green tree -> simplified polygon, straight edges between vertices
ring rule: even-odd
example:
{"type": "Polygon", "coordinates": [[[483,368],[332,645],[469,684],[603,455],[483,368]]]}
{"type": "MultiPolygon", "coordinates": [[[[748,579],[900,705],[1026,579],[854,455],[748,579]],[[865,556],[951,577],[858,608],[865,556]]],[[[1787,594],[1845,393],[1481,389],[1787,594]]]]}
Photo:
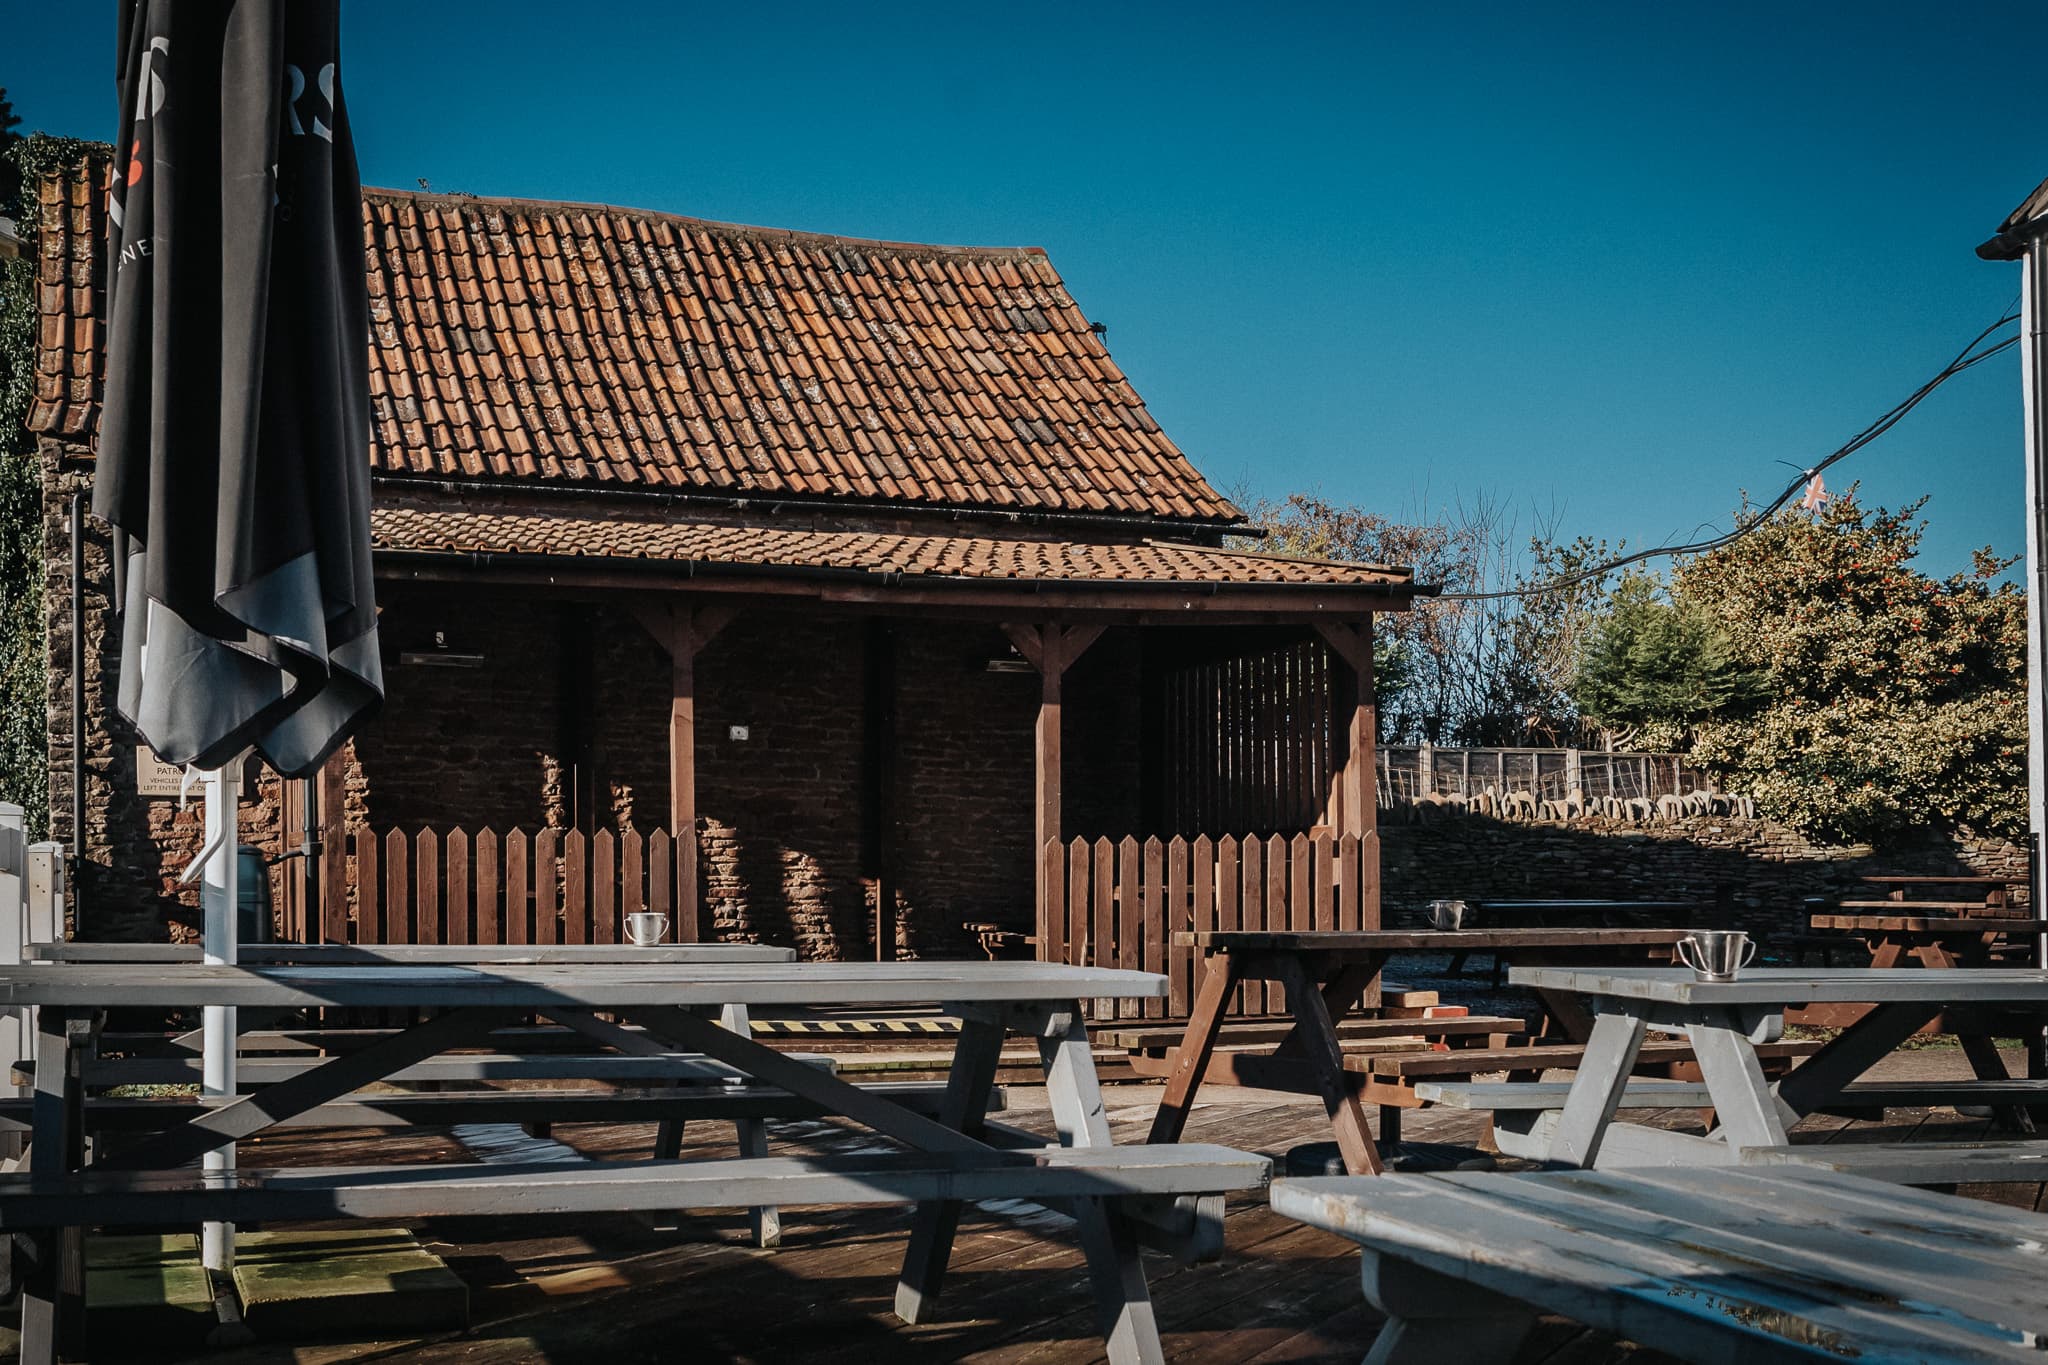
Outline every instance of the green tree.
{"type": "MultiPolygon", "coordinates": [[[[33,835],[40,837],[47,830],[46,662],[42,613],[41,512],[40,479],[33,441],[24,426],[32,392],[36,329],[33,260],[26,248],[18,259],[0,256],[0,800],[18,803],[27,810],[33,835]]],[[[0,216],[17,222],[25,247],[32,231],[22,154],[28,143],[13,130],[19,122],[0,88],[0,216]]]]}
{"type": "MultiPolygon", "coordinates": [[[[1458,529],[1446,523],[1403,524],[1357,507],[1332,503],[1315,494],[1294,494],[1276,503],[1237,491],[1232,497],[1265,532],[1264,538],[1237,537],[1237,547],[1300,558],[1414,568],[1418,584],[1463,583],[1469,568],[1470,552],[1458,529]]],[[[1416,612],[1378,616],[1374,639],[1375,699],[1382,730],[1399,737],[1416,713],[1442,709],[1437,664],[1450,647],[1443,614],[1424,605],[1416,612]]]]}
{"type": "Polygon", "coordinates": [[[0,86],[0,216],[16,217],[23,204],[22,190],[23,182],[22,172],[12,156],[15,146],[24,140],[16,130],[22,121],[14,111],[4,86],[0,86]]]}
{"type": "Polygon", "coordinates": [[[1672,749],[1689,745],[1697,725],[1757,696],[1759,681],[1755,670],[1742,663],[1726,629],[1698,603],[1671,601],[1659,579],[1646,571],[1626,574],[1610,595],[1595,625],[1588,633],[1570,688],[1574,701],[1586,719],[1614,734],[1626,748],[1672,749]]]}
{"type": "Polygon", "coordinates": [[[88,153],[106,156],[105,145],[36,133],[24,138],[12,132],[13,117],[0,91],[0,164],[8,168],[14,199],[0,201],[0,215],[15,220],[22,243],[19,257],[0,257],[0,799],[23,805],[36,838],[46,833],[48,812],[47,657],[45,642],[42,484],[35,443],[25,425],[33,392],[37,330],[35,276],[35,187],[43,174],[80,175],[88,153]]]}
{"type": "Polygon", "coordinates": [[[1601,594],[1601,575],[1551,593],[1486,596],[1570,576],[1608,557],[1608,546],[1582,538],[1564,545],[1543,534],[1519,540],[1502,504],[1483,498],[1433,520],[1402,522],[1306,493],[1271,502],[1239,493],[1233,497],[1268,534],[1244,546],[1298,557],[1413,567],[1417,581],[1439,595],[1418,597],[1412,611],[1379,616],[1376,636],[1377,700],[1385,736],[1396,741],[1493,745],[1553,744],[1570,741],[1579,724],[1568,693],[1580,642],[1601,594]]]}
{"type": "Polygon", "coordinates": [[[1737,662],[1756,672],[1754,693],[1697,724],[1694,754],[1767,811],[1815,835],[1874,839],[1915,827],[1961,824],[1988,833],[2017,834],[2025,828],[2025,604],[2020,590],[1998,579],[2013,561],[1979,550],[1970,571],[1937,580],[1911,567],[1924,531],[1919,501],[1896,512],[1860,506],[1852,490],[1816,515],[1784,510],[1733,544],[1676,566],[1671,587],[1674,604],[1703,612],[1724,631],[1737,662]]]}

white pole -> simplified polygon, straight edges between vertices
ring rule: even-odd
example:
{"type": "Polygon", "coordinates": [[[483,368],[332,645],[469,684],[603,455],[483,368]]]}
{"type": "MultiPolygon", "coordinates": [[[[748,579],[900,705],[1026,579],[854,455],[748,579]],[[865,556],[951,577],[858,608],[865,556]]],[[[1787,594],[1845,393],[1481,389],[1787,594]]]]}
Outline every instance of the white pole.
{"type": "MultiPolygon", "coordinates": [[[[2044,431],[2043,387],[2048,359],[2043,347],[2044,305],[2048,305],[2048,279],[2044,279],[2043,254],[2048,242],[2038,235],[2031,240],[2022,259],[2021,345],[2026,453],[2026,517],[2025,532],[2027,607],[2028,820],[2032,882],[2030,889],[2032,912],[2039,918],[2044,906],[2044,835],[2048,835],[2048,693],[2044,693],[2044,669],[2048,661],[2048,560],[2044,560],[2044,539],[2048,539],[2048,506],[2044,506],[2044,461],[2048,461],[2048,431],[2044,431]]],[[[2029,1071],[2037,1075],[2044,1069],[2043,1042],[2038,1035],[2029,1039],[2029,1071]]],[[[2048,934],[2036,942],[2037,965],[2048,966],[2048,934]]]]}
{"type": "MultiPolygon", "coordinates": [[[[205,870],[202,888],[204,962],[211,964],[234,964],[238,957],[238,808],[243,759],[239,756],[222,769],[205,773],[205,833],[208,846],[213,849],[205,870]]],[[[232,1097],[236,1092],[236,1009],[230,1005],[203,1007],[203,1090],[206,1095],[232,1097]]],[[[206,1269],[222,1276],[231,1272],[234,1264],[234,1225],[208,1222],[202,1228],[202,1260],[206,1269]]],[[[230,1145],[205,1154],[202,1165],[207,1173],[233,1171],[236,1150],[230,1145]]]]}

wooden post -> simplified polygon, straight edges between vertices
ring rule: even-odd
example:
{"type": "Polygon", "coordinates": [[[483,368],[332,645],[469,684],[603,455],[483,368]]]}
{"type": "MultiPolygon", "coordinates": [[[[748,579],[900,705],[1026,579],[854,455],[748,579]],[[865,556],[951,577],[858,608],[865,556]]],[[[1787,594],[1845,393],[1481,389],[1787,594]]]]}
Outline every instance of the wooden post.
{"type": "Polygon", "coordinates": [[[280,806],[275,854],[280,871],[279,924],[279,937],[286,941],[305,941],[308,900],[308,863],[305,859],[285,857],[301,847],[301,841],[311,837],[307,808],[307,794],[311,780],[279,777],[278,781],[280,806]]]}
{"type": "Polygon", "coordinates": [[[670,801],[669,820],[674,849],[675,899],[675,941],[682,943],[703,942],[699,884],[699,841],[697,835],[695,725],[695,658],[697,643],[688,611],[675,612],[669,647],[671,656],[671,700],[668,733],[670,801]]]}
{"type": "Polygon", "coordinates": [[[1041,952],[1054,938],[1049,921],[1050,900],[1044,851],[1048,842],[1062,837],[1062,708],[1063,678],[1067,669],[1102,634],[1103,626],[1063,627],[1054,622],[1040,627],[1011,624],[1002,627],[1022,655],[1038,670],[1041,678],[1041,698],[1034,729],[1036,794],[1034,915],[1036,932],[1041,952]]]}
{"type": "Polygon", "coordinates": [[[345,756],[351,751],[345,746],[330,757],[317,776],[317,814],[318,932],[310,935],[312,941],[341,943],[350,941],[349,925],[346,806],[345,756]]]}
{"type": "Polygon", "coordinates": [[[895,777],[896,749],[895,681],[896,637],[888,621],[873,619],[868,622],[863,658],[862,833],[863,872],[873,889],[873,942],[876,961],[894,960],[896,952],[895,777]]]}
{"type": "Polygon", "coordinates": [[[691,606],[686,603],[635,609],[640,621],[669,652],[671,659],[671,701],[668,734],[670,793],[670,831],[673,843],[675,938],[678,943],[703,941],[699,885],[699,841],[697,835],[695,724],[696,677],[694,663],[697,654],[731,618],[731,609],[714,606],[691,606]]]}
{"type": "MultiPolygon", "coordinates": [[[[1341,767],[1338,773],[1337,834],[1358,836],[1362,894],[1360,928],[1380,928],[1377,824],[1376,757],[1377,718],[1374,697],[1373,622],[1369,616],[1356,625],[1329,624],[1316,627],[1331,648],[1337,664],[1337,703],[1332,712],[1341,767]]],[[[1426,746],[1423,760],[1431,760],[1426,746]]]]}

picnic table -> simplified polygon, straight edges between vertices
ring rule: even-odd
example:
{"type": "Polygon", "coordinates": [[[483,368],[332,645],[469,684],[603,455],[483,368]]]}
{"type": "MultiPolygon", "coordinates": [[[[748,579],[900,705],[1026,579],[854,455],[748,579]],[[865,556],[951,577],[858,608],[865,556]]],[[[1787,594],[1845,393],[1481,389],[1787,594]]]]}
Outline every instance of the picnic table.
{"type": "MultiPolygon", "coordinates": [[[[1645,929],[1482,929],[1461,931],[1377,930],[1312,932],[1208,931],[1175,934],[1175,942],[1200,954],[1196,998],[1147,1141],[1157,1144],[1177,1142],[1216,1055],[1215,1045],[1229,999],[1242,982],[1263,980],[1281,985],[1295,1025],[1268,1053],[1230,1058],[1231,1077],[1238,1085],[1322,1096],[1347,1170],[1355,1174],[1378,1173],[1384,1167],[1362,1107],[1361,1092],[1375,1093],[1372,1079],[1349,1074],[1337,1027],[1366,1004],[1390,955],[1401,951],[1496,952],[1526,962],[1627,958],[1670,949],[1682,931],[1645,929]]],[[[1541,992],[1546,1007],[1571,1039],[1581,1041],[1591,1033],[1592,1021],[1569,992],[1541,992]]],[[[1502,1067],[1564,1065],[1538,1056],[1538,1049],[1522,1049],[1518,1058],[1502,1058],[1502,1067]]],[[[1481,1046],[1470,1056],[1492,1058],[1498,1049],[1481,1046]]],[[[1404,1090],[1398,1069],[1389,1071],[1397,1080],[1382,1091],[1404,1090]]],[[[1382,1105],[1382,1135],[1388,1126],[1389,1106],[1382,1105]]]]}
{"type": "Polygon", "coordinates": [[[2041,1294],[2041,1216],[1991,1203],[1902,1188],[1832,1171],[1697,1168],[1632,1172],[1569,1171],[1282,1180],[1272,1187],[1276,1212],[1360,1243],[1364,1292],[1389,1318],[1367,1359],[1370,1365],[1513,1360],[1540,1311],[1550,1311],[1683,1360],[1722,1363],[1779,1361],[2038,1362],[2048,1331],[2048,1305],[2041,1294]]]}
{"type": "MultiPolygon", "coordinates": [[[[1469,907],[1469,927],[1479,929],[1536,928],[1662,928],[1695,926],[1703,906],[1697,901],[1661,900],[1635,901],[1595,898],[1482,900],[1469,907]]],[[[1447,972],[1454,977],[1463,970],[1469,951],[1455,952],[1447,972]]],[[[1495,954],[1493,979],[1499,987],[1505,963],[1495,954]]]]}
{"type": "Polygon", "coordinates": [[[2013,888],[2026,885],[2025,879],[1973,874],[1946,876],[1919,874],[1863,874],[1857,880],[1885,889],[1889,899],[1902,902],[1930,888],[1961,888],[1978,890],[1981,894],[1978,900],[1970,903],[1973,907],[2001,911],[2009,905],[2013,888]]]}
{"type": "Polygon", "coordinates": [[[1704,908],[1698,901],[1571,898],[1557,899],[1482,900],[1475,903],[1480,928],[1521,926],[1534,927],[1662,927],[1643,923],[1648,919],[1682,924],[1704,908]]]}
{"type": "Polygon", "coordinates": [[[1894,902],[1843,901],[1838,911],[1812,914],[1809,921],[1812,928],[1853,934],[1863,939],[1871,951],[1873,968],[1892,968],[1916,962],[1930,968],[1978,967],[1989,965],[1994,951],[2011,935],[2048,933],[2048,920],[1979,915],[1923,914],[1894,902]]]}
{"type": "Polygon", "coordinates": [[[1165,977],[1129,971],[1039,963],[632,962],[415,965],[39,963],[0,969],[0,1006],[37,1007],[38,1053],[28,1171],[0,1177],[0,1233],[13,1233],[24,1257],[22,1361],[46,1365],[78,1310],[77,1231],[83,1227],[348,1217],[389,1218],[841,1203],[913,1203],[918,1206],[895,1302],[907,1322],[928,1314],[946,1267],[962,1198],[1048,1202],[1076,1217],[1111,1361],[1159,1361],[1161,1352],[1137,1249],[1141,1242],[1193,1256],[1220,1252],[1223,1193],[1265,1184],[1266,1160],[1221,1148],[1113,1147],[1080,1009],[1081,999],[1166,994],[1165,977]],[[491,1165],[449,1164],[204,1172],[189,1167],[202,1153],[258,1133],[532,1013],[614,1045],[629,1022],[661,1048],[694,1051],[734,1069],[768,1097],[796,1096],[907,1148],[890,1154],[491,1165]],[[84,1076],[106,1007],[402,1007],[439,1013],[254,1092],[213,1105],[180,1106],[163,1126],[86,1165],[81,1117],[84,1076]],[[935,1118],[724,1028],[701,1010],[850,1003],[937,1004],[962,1020],[943,1104],[935,1118]],[[1004,1038],[1012,1032],[1037,1039],[1059,1143],[984,1118],[1004,1038]]]}
{"type": "MultiPolygon", "coordinates": [[[[1542,991],[1575,993],[1595,1003],[1598,1015],[1548,1146],[1551,1160],[1576,1167],[1733,1164],[1747,1148],[1784,1148],[1789,1127],[1817,1109],[1851,1100],[1867,1106],[1916,1103],[1912,1085],[1854,1084],[1872,1065],[1950,1007],[2048,1009],[2048,973],[2037,969],[1748,969],[1732,983],[1702,982],[1687,968],[1527,966],[1511,970],[1511,981],[1542,991]],[[1683,1034],[1690,1043],[1719,1126],[1705,1138],[1616,1121],[1639,1053],[1650,1031],[1683,1034]],[[1861,1003],[1873,1008],[1774,1084],[1765,1080],[1758,1049],[1781,1038],[1787,1009],[1808,1004],[1861,1003]]],[[[1978,1082],[1944,1088],[1945,1101],[2007,1104],[2048,1097],[2048,1082],[2011,1079],[1994,1047],[1967,1053],[1978,1082]]]]}

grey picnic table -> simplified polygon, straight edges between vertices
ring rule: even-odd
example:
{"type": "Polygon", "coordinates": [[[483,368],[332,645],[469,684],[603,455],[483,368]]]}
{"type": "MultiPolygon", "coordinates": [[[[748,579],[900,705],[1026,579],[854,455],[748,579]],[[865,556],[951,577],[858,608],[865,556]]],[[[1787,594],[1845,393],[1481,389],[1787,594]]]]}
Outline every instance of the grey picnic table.
{"type": "MultiPolygon", "coordinates": [[[[1787,1147],[1788,1129],[1806,1115],[1858,1092],[1875,1101],[1885,1088],[1854,1085],[1875,1063],[1948,1008],[1990,1007],[2048,1011],[2048,972],[2037,969],[1748,969],[1733,983],[1702,982],[1686,968],[1514,967],[1510,981],[1545,992],[1573,992],[1589,1002],[1597,1017],[1548,1147],[1553,1163],[1583,1167],[1723,1165],[1739,1162],[1744,1149],[1787,1147]],[[1615,1120],[1642,1044],[1652,1030],[1687,1036],[1718,1120],[1718,1127],[1704,1139],[1615,1120]],[[1870,1011],[1774,1084],[1765,1079],[1756,1048],[1780,1039],[1788,1007],[1833,1003],[1869,1004],[1870,1011]]],[[[2045,1084],[2010,1078],[1995,1050],[1985,1059],[1971,1058],[1987,1103],[2010,1102],[2014,1087],[2045,1084]]],[[[1953,1089],[1954,1100],[1968,1104],[1971,1084],[1953,1089]]]]}
{"type": "Polygon", "coordinates": [[[2042,1293],[2044,1217],[2032,1212],[1820,1170],[1699,1169],[1450,1174],[1279,1180],[1270,1194],[1276,1212],[1359,1243],[1364,1294],[1388,1316],[1366,1365],[1438,1365],[1512,1361],[1540,1311],[1554,1312],[1681,1360],[1724,1365],[1787,1361],[1944,1362],[2040,1361],[2048,1333],[2048,1297],[2042,1293]]]}
{"type": "Polygon", "coordinates": [[[1055,1204],[1076,1218],[1111,1360],[1121,1365],[1162,1359],[1138,1251],[1141,1242],[1200,1256],[1220,1252],[1223,1194],[1265,1185],[1266,1159],[1213,1146],[1172,1151],[1113,1146],[1079,1005],[1082,999],[1165,996],[1167,978],[1147,973],[1030,962],[628,962],[384,965],[41,962],[0,969],[0,1006],[36,1007],[39,1050],[27,1172],[0,1177],[0,1231],[15,1234],[22,1270],[22,1361],[46,1365],[79,1309],[78,1228],[202,1220],[567,1212],[803,1203],[916,1203],[895,1309],[908,1322],[928,1314],[948,1262],[961,1199],[1011,1198],[1055,1204]],[[661,1046],[701,1054],[895,1141],[907,1151],[882,1155],[606,1162],[541,1168],[455,1164],[206,1173],[185,1168],[208,1150],[249,1137],[437,1054],[478,1042],[506,1021],[535,1013],[609,1044],[627,1023],[661,1046]],[[132,1142],[87,1166],[80,1118],[84,1067],[108,1006],[186,1008],[209,1004],[248,1008],[397,1007],[438,1011],[425,1021],[132,1142]],[[943,1104],[935,1118],[720,1026],[705,1009],[843,1004],[936,1005],[962,1020],[943,1104]],[[985,1119],[1003,1041],[1012,1032],[1036,1039],[1058,1135],[1057,1144],[985,1119]]]}

